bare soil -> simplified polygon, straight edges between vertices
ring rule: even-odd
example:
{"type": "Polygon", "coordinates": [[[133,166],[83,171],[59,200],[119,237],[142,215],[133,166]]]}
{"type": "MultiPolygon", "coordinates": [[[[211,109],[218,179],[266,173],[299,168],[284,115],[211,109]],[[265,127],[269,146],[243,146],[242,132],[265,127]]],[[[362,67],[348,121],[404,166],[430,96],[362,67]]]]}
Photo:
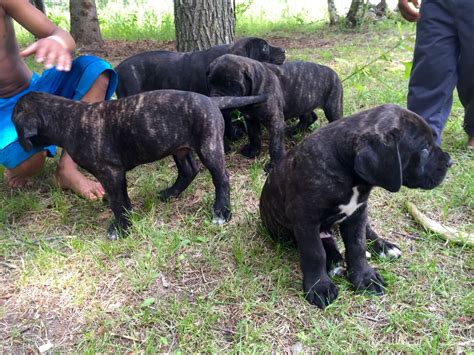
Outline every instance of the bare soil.
{"type": "MultiPolygon", "coordinates": [[[[123,60],[131,56],[142,52],[159,50],[176,51],[176,41],[169,41],[139,40],[133,42],[120,40],[106,40],[103,46],[99,48],[86,48],[80,49],[80,54],[93,54],[101,57],[105,59],[115,66],[123,60]]],[[[290,36],[292,37],[276,36],[265,37],[268,42],[275,46],[283,48],[301,49],[302,48],[319,48],[330,47],[334,45],[334,40],[312,34],[301,33],[290,36]]]]}

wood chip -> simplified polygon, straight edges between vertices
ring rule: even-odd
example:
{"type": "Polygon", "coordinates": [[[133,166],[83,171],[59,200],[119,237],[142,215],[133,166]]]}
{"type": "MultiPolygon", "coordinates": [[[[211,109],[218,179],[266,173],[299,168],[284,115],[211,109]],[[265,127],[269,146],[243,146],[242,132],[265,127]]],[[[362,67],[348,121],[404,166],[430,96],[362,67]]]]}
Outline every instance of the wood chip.
{"type": "Polygon", "coordinates": [[[48,351],[53,348],[53,344],[48,340],[48,342],[38,347],[38,349],[40,353],[44,353],[48,351]]]}

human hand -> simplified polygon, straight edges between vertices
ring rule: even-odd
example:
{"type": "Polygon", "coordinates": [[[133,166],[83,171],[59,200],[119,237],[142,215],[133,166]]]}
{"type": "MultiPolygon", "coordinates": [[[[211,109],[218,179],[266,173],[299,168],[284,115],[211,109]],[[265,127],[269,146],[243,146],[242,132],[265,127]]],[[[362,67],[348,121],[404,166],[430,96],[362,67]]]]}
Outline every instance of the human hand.
{"type": "Polygon", "coordinates": [[[398,7],[403,18],[407,20],[407,21],[414,22],[418,20],[420,16],[420,14],[418,10],[420,6],[418,0],[399,0],[398,7]],[[415,8],[411,7],[409,3],[413,4],[415,8]]]}
{"type": "Polygon", "coordinates": [[[45,68],[49,69],[55,66],[58,71],[69,71],[71,68],[72,59],[71,54],[66,48],[66,44],[63,39],[56,35],[52,35],[41,39],[35,42],[20,52],[20,55],[24,57],[30,56],[31,54],[35,53],[35,60],[38,62],[43,63],[45,68]]]}

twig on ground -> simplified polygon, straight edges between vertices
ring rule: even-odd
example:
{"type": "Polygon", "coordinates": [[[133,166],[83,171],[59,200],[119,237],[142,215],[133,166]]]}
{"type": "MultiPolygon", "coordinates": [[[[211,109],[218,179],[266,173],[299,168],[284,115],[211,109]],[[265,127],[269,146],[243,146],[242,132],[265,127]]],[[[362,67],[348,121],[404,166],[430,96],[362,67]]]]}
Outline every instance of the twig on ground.
{"type": "Polygon", "coordinates": [[[125,335],[123,335],[115,333],[111,333],[110,335],[116,337],[132,341],[139,342],[141,343],[142,341],[140,339],[133,337],[125,335]]]}
{"type": "Polygon", "coordinates": [[[30,330],[31,328],[31,326],[28,326],[18,331],[18,333],[16,333],[10,334],[2,338],[4,339],[1,340],[5,341],[10,339],[19,334],[22,334],[30,330]]]}
{"type": "Polygon", "coordinates": [[[360,315],[354,315],[358,318],[365,319],[375,323],[381,323],[385,324],[387,321],[387,319],[385,318],[376,318],[368,316],[360,315]]]}
{"type": "Polygon", "coordinates": [[[16,265],[5,262],[0,262],[0,266],[2,266],[9,269],[17,269],[18,267],[16,265]]]}
{"type": "Polygon", "coordinates": [[[458,230],[454,228],[445,226],[429,218],[420,212],[413,203],[407,201],[406,206],[408,211],[416,221],[426,229],[435,233],[447,241],[459,244],[465,245],[474,246],[474,234],[466,233],[458,230]]]}
{"type": "Polygon", "coordinates": [[[237,334],[236,332],[230,329],[224,328],[216,328],[218,327],[214,328],[214,330],[227,333],[231,334],[235,334],[233,335],[237,334]]]}
{"type": "Polygon", "coordinates": [[[202,267],[200,271],[201,271],[202,278],[204,282],[204,283],[208,283],[208,281],[206,280],[202,267]]]}
{"type": "MultiPolygon", "coordinates": [[[[370,66],[380,59],[384,58],[388,54],[402,45],[406,38],[402,36],[396,44],[391,47],[386,51],[380,55],[374,58],[367,63],[361,67],[352,72],[351,74],[341,80],[342,84],[343,83],[364,70],[368,67],[370,66]]],[[[413,37],[413,34],[408,35],[413,37]]]]}
{"type": "Polygon", "coordinates": [[[393,234],[409,239],[417,240],[421,240],[422,238],[415,236],[404,233],[399,232],[395,231],[394,230],[393,234]]]}

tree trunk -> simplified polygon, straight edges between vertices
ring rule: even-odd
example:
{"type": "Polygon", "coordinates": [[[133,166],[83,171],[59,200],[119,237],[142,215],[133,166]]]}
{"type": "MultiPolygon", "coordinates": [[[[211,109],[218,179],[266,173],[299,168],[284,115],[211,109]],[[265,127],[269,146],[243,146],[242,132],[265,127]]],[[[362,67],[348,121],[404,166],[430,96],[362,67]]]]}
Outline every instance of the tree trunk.
{"type": "Polygon", "coordinates": [[[366,8],[366,0],[352,0],[350,8],[348,13],[346,17],[346,20],[349,26],[354,27],[355,27],[360,24],[364,16],[366,8]]]}
{"type": "Polygon", "coordinates": [[[103,40],[101,34],[97,14],[95,0],[70,0],[70,5],[71,27],[70,31],[72,36],[76,42],[78,48],[87,46],[88,47],[97,47],[103,44],[103,40]]]}
{"type": "Polygon", "coordinates": [[[334,26],[338,22],[338,18],[337,9],[335,5],[334,0],[328,0],[328,9],[330,24],[330,26],[334,26]]]}
{"type": "Polygon", "coordinates": [[[31,3],[38,9],[45,14],[46,14],[44,2],[43,0],[30,0],[31,3]]]}
{"type": "Polygon", "coordinates": [[[232,0],[174,0],[174,5],[176,40],[177,50],[182,52],[187,51],[204,50],[216,45],[233,43],[235,35],[235,22],[234,9],[232,5],[232,0]]]}
{"type": "Polygon", "coordinates": [[[388,6],[387,5],[386,0],[381,0],[374,8],[374,9],[376,16],[380,17],[386,14],[388,6]]]}

